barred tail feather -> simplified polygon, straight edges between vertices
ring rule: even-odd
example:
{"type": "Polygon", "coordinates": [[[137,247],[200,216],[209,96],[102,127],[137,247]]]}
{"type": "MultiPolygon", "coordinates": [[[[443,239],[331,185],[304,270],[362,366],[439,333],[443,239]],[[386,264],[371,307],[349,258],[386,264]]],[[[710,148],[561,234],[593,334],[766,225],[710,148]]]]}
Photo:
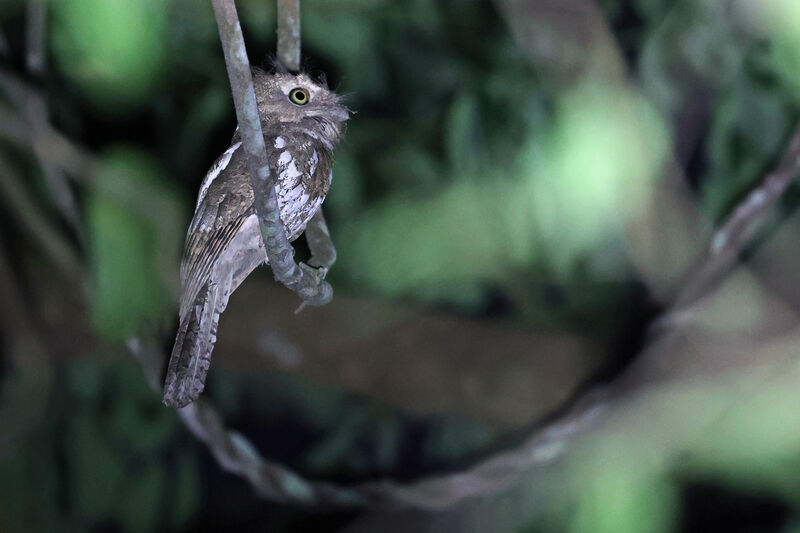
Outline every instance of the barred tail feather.
{"type": "Polygon", "coordinates": [[[203,390],[215,342],[219,319],[224,304],[220,306],[220,286],[210,281],[199,293],[191,309],[181,321],[167,370],[163,398],[164,404],[180,408],[184,407],[198,398],[203,390]]]}
{"type": "Polygon", "coordinates": [[[166,375],[163,397],[164,404],[176,407],[184,407],[199,397],[203,389],[216,339],[220,316],[226,308],[230,295],[258,265],[264,263],[266,259],[256,216],[250,215],[235,237],[219,256],[210,277],[200,288],[192,304],[181,311],[181,320],[166,375]]]}

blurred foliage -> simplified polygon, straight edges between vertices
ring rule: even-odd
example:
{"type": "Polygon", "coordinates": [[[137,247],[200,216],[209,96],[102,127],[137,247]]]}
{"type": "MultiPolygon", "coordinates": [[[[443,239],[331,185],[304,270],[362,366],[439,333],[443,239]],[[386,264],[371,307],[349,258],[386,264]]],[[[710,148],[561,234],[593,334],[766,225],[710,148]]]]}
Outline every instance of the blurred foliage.
{"type": "MultiPolygon", "coordinates": [[[[599,252],[610,237],[621,232],[636,212],[650,203],[653,186],[667,155],[667,127],[655,110],[635,95],[626,92],[584,87],[562,99],[554,120],[553,131],[546,136],[542,161],[533,161],[524,171],[529,175],[530,189],[520,197],[532,199],[532,205],[524,206],[523,212],[533,214],[546,250],[550,252],[548,259],[551,273],[569,278],[575,264],[589,253],[599,252]],[[565,212],[573,213],[569,218],[562,217],[565,212]]],[[[617,277],[625,273],[589,272],[589,275],[617,277]]],[[[535,144],[530,147],[525,156],[531,158],[536,155],[535,144]]],[[[520,220],[510,227],[526,227],[530,222],[520,220]]]]}
{"type": "MultiPolygon", "coordinates": [[[[355,112],[344,144],[337,150],[336,175],[326,207],[340,260],[330,274],[337,291],[410,300],[425,305],[447,305],[458,313],[491,319],[498,300],[506,317],[524,324],[588,330],[600,337],[617,335],[646,312],[630,295],[640,290],[623,240],[626,227],[657,198],[652,187],[673,147],[687,143],[681,162],[704,212],[718,221],[774,161],[800,112],[800,4],[795,0],[725,2],[721,0],[603,0],[599,2],[643,93],[591,83],[552,94],[520,50],[490,1],[304,0],[303,44],[310,71],[323,71],[355,112]]],[[[98,174],[79,194],[92,276],[90,310],[97,333],[111,345],[100,354],[75,354],[74,360],[54,362],[58,376],[45,422],[0,451],[0,530],[97,530],[149,531],[226,524],[219,516],[264,517],[242,481],[222,473],[147,388],[135,364],[105,357],[137,331],[167,329],[174,316],[178,258],[191,206],[206,167],[227,147],[235,122],[210,3],[191,0],[52,0],[47,42],[51,67],[44,81],[54,125],[68,137],[100,154],[98,174]]],[[[796,502],[798,439],[789,406],[797,405],[789,387],[763,393],[731,414],[693,446],[691,458],[677,466],[659,443],[696,406],[728,402],[726,391],[683,391],[660,401],[675,407],[655,423],[631,422],[642,430],[581,454],[563,494],[573,499],[544,531],[669,531],[677,527],[681,477],[708,476],[746,491],[758,488],[796,502]]],[[[229,376],[215,367],[208,390],[232,425],[253,439],[263,453],[308,475],[346,481],[385,476],[408,479],[461,464],[498,442],[497,430],[467,420],[412,418],[387,407],[285,377],[229,376]]],[[[274,1],[238,1],[252,62],[263,65],[274,48],[274,1]]],[[[722,330],[747,326],[761,313],[760,301],[746,287],[712,311],[708,324],[722,330]]],[[[0,29],[8,37],[14,66],[23,65],[25,2],[0,2],[0,29]]],[[[293,519],[277,512],[279,528],[303,530],[293,519]]],[[[16,379],[3,368],[4,381],[16,379]]]]}
{"type": "Polygon", "coordinates": [[[173,271],[172,267],[179,259],[182,245],[180,233],[175,230],[180,222],[178,214],[180,203],[175,193],[164,184],[163,174],[155,163],[146,156],[129,149],[111,148],[101,159],[100,168],[95,177],[96,183],[87,201],[87,214],[90,233],[90,256],[95,284],[93,306],[95,323],[100,333],[113,340],[123,341],[139,332],[144,326],[158,326],[173,315],[174,281],[164,279],[164,273],[173,271]],[[124,205],[120,198],[130,198],[128,205],[124,205]]]}
{"type": "MultiPolygon", "coordinates": [[[[793,419],[792,410],[797,401],[796,381],[800,370],[795,357],[762,374],[746,378],[720,379],[704,385],[690,383],[660,390],[634,401],[589,444],[585,442],[571,463],[572,476],[565,481],[564,493],[576,494],[577,508],[564,513],[562,519],[570,521],[569,531],[643,531],[654,532],[679,530],[678,519],[693,520],[687,516],[680,517],[680,494],[676,491],[683,483],[716,481],[742,494],[791,502],[796,507],[800,493],[800,429],[793,419]]],[[[789,529],[759,527],[755,517],[742,516],[744,523],[736,523],[742,513],[736,509],[722,509],[732,517],[709,525],[712,531],[785,531],[789,529]]],[[[796,339],[771,345],[769,351],[786,355],[796,353],[796,339]]]]}
{"type": "Polygon", "coordinates": [[[195,453],[183,437],[178,439],[180,425],[174,413],[164,409],[142,379],[139,367],[132,360],[101,363],[95,359],[79,359],[60,369],[46,424],[34,432],[26,442],[18,442],[0,455],[0,525],[10,531],[53,530],[88,530],[116,522],[124,531],[144,532],[187,523],[196,511],[200,498],[195,453]]]}
{"type": "Polygon", "coordinates": [[[166,2],[162,0],[150,0],[131,2],[124,0],[55,0],[51,2],[53,19],[51,48],[54,57],[65,76],[78,85],[88,100],[108,113],[117,113],[143,104],[163,74],[161,66],[165,63],[167,26],[166,2]]]}
{"type": "Polygon", "coordinates": [[[790,86],[792,90],[791,95],[795,101],[800,100],[800,76],[797,66],[800,61],[800,37],[796,31],[797,25],[800,20],[800,5],[790,0],[778,0],[763,8],[752,2],[746,5],[751,9],[764,35],[772,44],[770,56],[771,65],[777,72],[790,86]]]}

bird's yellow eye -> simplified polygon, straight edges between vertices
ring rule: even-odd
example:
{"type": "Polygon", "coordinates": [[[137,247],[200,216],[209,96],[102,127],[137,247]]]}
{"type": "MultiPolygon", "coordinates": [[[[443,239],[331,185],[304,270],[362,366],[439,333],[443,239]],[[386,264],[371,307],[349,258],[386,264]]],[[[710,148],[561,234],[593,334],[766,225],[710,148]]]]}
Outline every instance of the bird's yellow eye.
{"type": "Polygon", "coordinates": [[[292,102],[297,105],[306,105],[309,100],[309,95],[308,91],[302,88],[295,88],[290,91],[289,97],[292,102]]]}

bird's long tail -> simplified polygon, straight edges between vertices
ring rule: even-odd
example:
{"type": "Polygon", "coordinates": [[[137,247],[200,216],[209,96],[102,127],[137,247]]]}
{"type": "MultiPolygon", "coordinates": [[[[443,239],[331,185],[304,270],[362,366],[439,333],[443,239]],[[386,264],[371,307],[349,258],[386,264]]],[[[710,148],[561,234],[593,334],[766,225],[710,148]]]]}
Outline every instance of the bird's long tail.
{"type": "Polygon", "coordinates": [[[181,320],[167,370],[163,398],[164,404],[180,408],[187,405],[199,397],[204,388],[206,376],[215,342],[220,315],[227,302],[225,287],[210,281],[199,292],[197,298],[189,311],[181,320]]]}

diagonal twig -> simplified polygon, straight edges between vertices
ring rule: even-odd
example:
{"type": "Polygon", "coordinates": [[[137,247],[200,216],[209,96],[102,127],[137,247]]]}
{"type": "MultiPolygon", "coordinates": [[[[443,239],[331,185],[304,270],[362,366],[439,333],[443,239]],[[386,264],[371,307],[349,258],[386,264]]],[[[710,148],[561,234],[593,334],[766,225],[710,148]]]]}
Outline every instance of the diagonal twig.
{"type": "MultiPolygon", "coordinates": [[[[81,242],[85,241],[74,195],[60,166],[51,161],[50,152],[54,150],[59,154],[72,160],[81,159],[80,155],[70,152],[71,145],[67,142],[63,142],[50,126],[45,98],[43,94],[28,87],[5,71],[0,70],[0,86],[19,110],[22,119],[9,115],[4,109],[0,109],[0,134],[6,134],[10,139],[23,144],[28,144],[39,163],[48,189],[58,210],[78,237],[81,242]]],[[[38,15],[39,11],[46,11],[46,4],[32,9],[29,17],[45,17],[38,15]]],[[[29,22],[29,27],[44,24],[44,20],[34,20],[29,22]]],[[[28,65],[30,69],[44,68],[43,64],[28,65]]],[[[42,71],[34,71],[36,75],[41,75],[42,71]]],[[[35,43],[28,46],[37,47],[35,43]]]]}
{"type": "Polygon", "coordinates": [[[34,238],[47,255],[71,277],[76,279],[80,278],[81,268],[81,261],[68,242],[47,219],[22,183],[22,179],[5,160],[0,159],[0,196],[6,206],[7,211],[13,214],[34,238]]]}
{"type": "Polygon", "coordinates": [[[736,262],[744,249],[751,241],[754,235],[765,225],[771,210],[793,181],[800,173],[800,126],[793,133],[786,150],[775,169],[764,177],[760,183],[742,200],[715,232],[708,248],[707,254],[699,268],[689,276],[689,280],[679,293],[675,301],[676,312],[686,308],[705,295],[736,262]]]}

